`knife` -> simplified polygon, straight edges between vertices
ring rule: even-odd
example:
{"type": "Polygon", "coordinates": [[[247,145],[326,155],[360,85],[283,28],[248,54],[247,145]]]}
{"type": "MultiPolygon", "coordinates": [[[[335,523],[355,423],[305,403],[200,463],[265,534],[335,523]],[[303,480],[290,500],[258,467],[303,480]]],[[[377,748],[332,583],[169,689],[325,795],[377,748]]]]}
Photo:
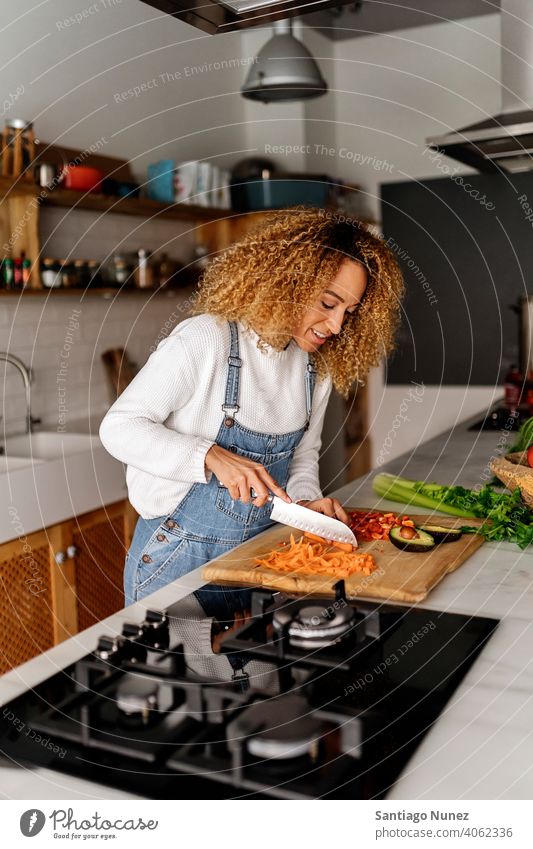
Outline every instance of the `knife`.
{"type": "Polygon", "coordinates": [[[288,504],[278,497],[270,495],[268,500],[273,504],[271,515],[272,520],[288,526],[315,534],[325,539],[351,544],[356,547],[357,541],[355,536],[348,526],[342,522],[295,503],[288,504]]]}

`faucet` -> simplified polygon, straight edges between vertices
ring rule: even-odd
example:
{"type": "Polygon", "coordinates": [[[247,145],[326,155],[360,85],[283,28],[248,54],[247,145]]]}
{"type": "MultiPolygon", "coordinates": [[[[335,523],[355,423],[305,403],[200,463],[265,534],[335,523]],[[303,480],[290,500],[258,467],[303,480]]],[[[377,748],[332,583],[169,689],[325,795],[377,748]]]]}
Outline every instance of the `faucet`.
{"type": "Polygon", "coordinates": [[[18,369],[24,383],[26,398],[26,425],[25,432],[29,434],[33,432],[33,425],[39,423],[41,419],[33,418],[31,414],[31,392],[30,388],[31,376],[31,372],[19,358],[7,352],[0,352],[0,361],[4,361],[10,363],[18,369]]]}

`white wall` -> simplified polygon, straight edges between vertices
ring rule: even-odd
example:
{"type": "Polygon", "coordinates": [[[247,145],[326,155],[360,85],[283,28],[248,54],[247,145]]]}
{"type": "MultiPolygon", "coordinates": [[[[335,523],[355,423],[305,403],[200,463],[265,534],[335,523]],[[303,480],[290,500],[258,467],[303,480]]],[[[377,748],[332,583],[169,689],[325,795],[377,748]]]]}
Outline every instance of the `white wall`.
{"type": "Polygon", "coordinates": [[[23,84],[24,92],[9,112],[34,120],[37,133],[45,140],[83,149],[100,138],[106,139],[102,153],[132,159],[138,176],[144,175],[146,163],[169,155],[182,160],[213,157],[222,165],[241,157],[232,151],[243,146],[238,127],[242,117],[241,98],[238,91],[245,68],[234,65],[242,60],[240,35],[228,34],[212,37],[137,0],[53,0],[37,5],[31,0],[21,0],[2,13],[3,25],[0,35],[3,93],[14,92],[23,84]],[[149,89],[121,98],[122,92],[145,85],[149,89]],[[77,14],[87,15],[78,23],[67,22],[77,14]]]}
{"type": "MultiPolygon", "coordinates": [[[[32,414],[42,419],[43,424],[53,429],[59,425],[60,405],[64,396],[67,409],[65,416],[67,425],[79,418],[103,415],[111,403],[110,391],[101,358],[102,352],[108,349],[126,347],[130,359],[140,367],[144,364],[154,344],[169,333],[177,323],[187,317],[189,292],[184,290],[167,294],[125,294],[114,299],[78,294],[28,298],[23,302],[14,298],[4,298],[0,304],[0,350],[17,354],[33,372],[32,395],[32,414]],[[64,372],[59,371],[65,362],[64,372]]],[[[0,391],[4,400],[2,413],[5,418],[0,432],[19,433],[24,429],[25,397],[22,381],[14,366],[1,362],[0,367],[0,391]]]]}
{"type": "MultiPolygon", "coordinates": [[[[336,42],[334,64],[336,155],[332,168],[346,181],[360,183],[364,190],[365,206],[372,218],[379,219],[379,183],[444,175],[424,154],[426,137],[463,126],[497,112],[500,107],[500,39],[499,14],[336,42]]],[[[383,369],[376,369],[370,376],[370,426],[374,464],[381,458],[388,460],[486,407],[501,390],[488,387],[426,387],[421,401],[409,401],[408,423],[396,419],[403,401],[411,398],[413,387],[384,387],[383,369]]],[[[453,168],[456,163],[445,160],[453,168]]]]}
{"type": "Polygon", "coordinates": [[[324,148],[329,150],[336,145],[336,95],[334,83],[335,73],[335,43],[310,27],[305,27],[302,31],[302,39],[316,60],[329,87],[327,93],[317,98],[305,102],[305,141],[307,146],[306,161],[306,170],[317,175],[323,174],[337,176],[336,170],[332,169],[330,157],[324,155],[324,148]]]}

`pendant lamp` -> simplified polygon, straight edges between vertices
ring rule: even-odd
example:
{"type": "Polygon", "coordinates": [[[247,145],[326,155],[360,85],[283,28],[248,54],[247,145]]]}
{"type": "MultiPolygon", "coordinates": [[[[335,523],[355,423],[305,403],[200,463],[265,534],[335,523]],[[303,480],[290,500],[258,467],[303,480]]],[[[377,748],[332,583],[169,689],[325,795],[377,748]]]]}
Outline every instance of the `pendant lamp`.
{"type": "Polygon", "coordinates": [[[261,49],[256,60],[251,66],[241,92],[244,97],[265,103],[298,101],[317,97],[326,93],[328,88],[327,83],[323,78],[317,64],[305,45],[292,35],[292,23],[290,19],[273,23],[274,35],[261,49]]]}

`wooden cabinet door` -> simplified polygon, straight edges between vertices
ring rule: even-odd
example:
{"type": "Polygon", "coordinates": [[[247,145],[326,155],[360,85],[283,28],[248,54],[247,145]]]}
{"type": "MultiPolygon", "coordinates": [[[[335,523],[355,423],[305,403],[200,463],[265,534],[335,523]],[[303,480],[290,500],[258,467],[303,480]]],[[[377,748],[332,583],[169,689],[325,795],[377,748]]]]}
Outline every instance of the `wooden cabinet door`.
{"type": "Polygon", "coordinates": [[[53,596],[54,598],[54,574],[52,549],[48,533],[44,530],[27,536],[22,533],[19,538],[0,546],[0,673],[4,673],[55,645],[53,596]]]}
{"type": "Polygon", "coordinates": [[[78,631],[83,630],[124,607],[123,580],[123,571],[125,557],[129,543],[129,528],[127,502],[121,501],[80,517],[70,522],[70,535],[75,551],[73,561],[76,579],[76,596],[78,631]]]}
{"type": "Polygon", "coordinates": [[[203,224],[196,227],[195,236],[197,244],[205,244],[209,249],[211,258],[221,251],[242,238],[252,229],[263,221],[269,215],[269,211],[265,210],[233,215],[217,221],[203,224]]]}
{"type": "MultiPolygon", "coordinates": [[[[0,545],[0,674],[4,673],[122,608],[124,604],[123,587],[123,570],[125,555],[131,541],[137,515],[128,501],[121,501],[79,517],[26,536],[21,527],[20,538],[0,545]]],[[[14,522],[14,533],[18,530],[14,522]]]]}

